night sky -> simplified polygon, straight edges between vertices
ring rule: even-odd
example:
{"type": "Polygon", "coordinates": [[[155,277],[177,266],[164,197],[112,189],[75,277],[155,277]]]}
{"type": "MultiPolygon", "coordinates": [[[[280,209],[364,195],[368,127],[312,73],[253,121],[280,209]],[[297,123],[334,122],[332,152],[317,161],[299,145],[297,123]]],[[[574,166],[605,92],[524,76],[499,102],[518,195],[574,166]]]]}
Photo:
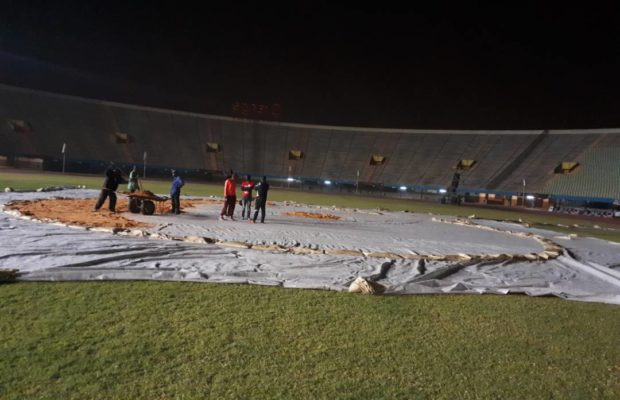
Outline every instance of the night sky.
{"type": "Polygon", "coordinates": [[[282,104],[284,121],[340,125],[409,128],[460,129],[535,129],[620,127],[620,26],[617,8],[599,6],[588,8],[567,6],[551,8],[498,5],[491,7],[469,2],[460,6],[389,8],[380,5],[347,7],[307,2],[302,4],[266,8],[265,3],[216,5],[157,8],[149,4],[113,6],[111,2],[33,2],[4,0],[0,21],[0,82],[76,95],[230,116],[234,101],[262,104],[282,104]]]}

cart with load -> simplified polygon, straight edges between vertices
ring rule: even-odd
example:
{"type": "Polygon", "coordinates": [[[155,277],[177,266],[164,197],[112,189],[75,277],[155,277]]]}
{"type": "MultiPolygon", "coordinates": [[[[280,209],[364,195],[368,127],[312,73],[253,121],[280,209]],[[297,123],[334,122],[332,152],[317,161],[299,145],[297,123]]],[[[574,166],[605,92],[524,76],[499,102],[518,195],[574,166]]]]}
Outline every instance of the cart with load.
{"type": "Polygon", "coordinates": [[[145,215],[153,215],[157,209],[159,213],[165,212],[165,203],[169,198],[166,196],[158,196],[149,191],[139,191],[131,193],[124,193],[129,199],[128,207],[130,212],[135,213],[141,213],[145,215]]]}

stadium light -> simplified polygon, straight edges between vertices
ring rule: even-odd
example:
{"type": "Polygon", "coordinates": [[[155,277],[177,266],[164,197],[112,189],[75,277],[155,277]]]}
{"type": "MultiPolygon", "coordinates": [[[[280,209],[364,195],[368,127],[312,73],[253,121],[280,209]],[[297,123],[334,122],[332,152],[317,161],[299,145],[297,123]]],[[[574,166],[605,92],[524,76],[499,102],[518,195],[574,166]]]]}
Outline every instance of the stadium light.
{"type": "Polygon", "coordinates": [[[407,189],[407,187],[405,186],[400,186],[399,190],[400,189],[402,191],[406,191],[407,189]]]}
{"type": "Polygon", "coordinates": [[[533,195],[527,195],[526,198],[528,200],[534,200],[535,198],[535,196],[533,195]]]}
{"type": "Polygon", "coordinates": [[[329,186],[330,185],[333,183],[329,180],[325,180],[324,183],[324,184],[329,186]]]}
{"type": "Polygon", "coordinates": [[[290,177],[288,177],[287,180],[289,182],[293,182],[294,180],[294,178],[290,177]]]}
{"type": "Polygon", "coordinates": [[[445,194],[446,192],[447,194],[447,189],[441,188],[443,189],[439,189],[439,193],[445,194]]]}

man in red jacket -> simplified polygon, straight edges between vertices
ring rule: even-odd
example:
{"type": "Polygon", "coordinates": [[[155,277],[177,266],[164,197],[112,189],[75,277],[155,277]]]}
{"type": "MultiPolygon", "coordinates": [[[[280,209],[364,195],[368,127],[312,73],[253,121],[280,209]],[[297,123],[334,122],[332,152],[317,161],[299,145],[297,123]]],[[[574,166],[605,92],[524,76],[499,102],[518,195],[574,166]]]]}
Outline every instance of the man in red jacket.
{"type": "Polygon", "coordinates": [[[250,219],[251,205],[253,200],[252,195],[252,191],[254,187],[254,183],[251,180],[251,176],[247,175],[245,180],[241,183],[242,197],[242,220],[250,219]]]}
{"type": "Polygon", "coordinates": [[[233,173],[233,174],[228,176],[225,182],[224,193],[225,198],[225,202],[222,210],[220,216],[220,220],[226,220],[226,216],[230,217],[230,219],[234,221],[233,215],[236,201],[236,183],[237,175],[233,173]]]}

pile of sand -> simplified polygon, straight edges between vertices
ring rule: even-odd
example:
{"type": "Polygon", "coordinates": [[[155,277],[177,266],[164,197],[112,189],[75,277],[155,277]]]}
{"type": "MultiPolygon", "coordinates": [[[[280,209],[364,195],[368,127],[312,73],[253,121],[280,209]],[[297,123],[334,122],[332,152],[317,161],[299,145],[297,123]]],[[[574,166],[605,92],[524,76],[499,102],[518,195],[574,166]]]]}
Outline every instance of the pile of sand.
{"type": "Polygon", "coordinates": [[[286,212],[282,213],[282,215],[289,216],[307,218],[325,220],[339,220],[342,218],[336,215],[328,214],[315,213],[309,212],[296,211],[294,212],[286,212]]]}
{"type": "Polygon", "coordinates": [[[158,196],[152,192],[147,190],[140,190],[142,191],[128,192],[123,192],[123,194],[128,195],[132,195],[144,197],[160,197],[158,196]]]}
{"type": "MultiPolygon", "coordinates": [[[[9,209],[18,210],[21,214],[33,217],[40,220],[49,220],[71,225],[76,225],[90,227],[127,228],[150,227],[154,225],[128,219],[121,214],[129,212],[126,199],[118,198],[115,214],[108,210],[108,200],[100,210],[94,211],[97,199],[50,199],[27,201],[17,201],[7,205],[9,209]]],[[[198,200],[181,200],[181,208],[190,208],[200,204],[222,204],[222,200],[208,199],[198,200]]],[[[162,210],[157,209],[158,212],[168,212],[172,209],[170,203],[166,203],[162,210]]],[[[150,191],[142,191],[146,195],[154,195],[150,191]]]]}
{"type": "Polygon", "coordinates": [[[7,207],[16,210],[24,215],[28,215],[40,220],[45,219],[56,221],[71,225],[76,225],[92,227],[130,228],[141,227],[150,227],[151,225],[129,220],[120,214],[128,211],[126,202],[119,201],[116,208],[117,212],[112,212],[107,209],[108,204],[107,200],[102,209],[95,211],[94,209],[97,199],[46,199],[42,200],[13,202],[7,207]]]}

